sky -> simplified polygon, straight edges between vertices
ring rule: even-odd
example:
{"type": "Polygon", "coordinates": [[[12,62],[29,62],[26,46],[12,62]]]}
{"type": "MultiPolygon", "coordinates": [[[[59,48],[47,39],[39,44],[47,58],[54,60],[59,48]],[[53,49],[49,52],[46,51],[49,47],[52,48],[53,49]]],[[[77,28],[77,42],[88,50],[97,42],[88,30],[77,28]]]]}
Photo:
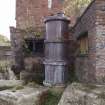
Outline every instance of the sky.
{"type": "Polygon", "coordinates": [[[0,34],[4,34],[2,35],[7,36],[10,40],[10,34],[9,27],[11,26],[15,26],[16,22],[15,21],[15,4],[16,0],[0,0],[0,34]]]}

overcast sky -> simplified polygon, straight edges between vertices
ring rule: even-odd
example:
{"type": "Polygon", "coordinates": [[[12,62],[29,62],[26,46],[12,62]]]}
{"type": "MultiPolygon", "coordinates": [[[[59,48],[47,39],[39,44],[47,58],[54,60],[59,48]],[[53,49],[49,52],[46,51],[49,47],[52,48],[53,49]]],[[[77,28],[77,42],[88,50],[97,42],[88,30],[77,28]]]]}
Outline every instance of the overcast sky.
{"type": "Polygon", "coordinates": [[[8,37],[9,38],[10,37],[9,26],[15,26],[15,0],[0,0],[0,34],[2,34],[8,37]]]}

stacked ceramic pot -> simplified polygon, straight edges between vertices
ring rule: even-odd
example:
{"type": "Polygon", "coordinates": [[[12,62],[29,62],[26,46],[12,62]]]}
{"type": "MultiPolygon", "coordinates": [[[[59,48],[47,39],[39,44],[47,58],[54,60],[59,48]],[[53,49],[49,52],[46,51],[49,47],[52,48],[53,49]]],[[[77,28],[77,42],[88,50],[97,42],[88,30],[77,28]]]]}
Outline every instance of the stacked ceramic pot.
{"type": "Polygon", "coordinates": [[[69,37],[68,32],[69,34],[69,25],[70,21],[62,14],[58,14],[56,15],[47,17],[45,20],[46,29],[45,44],[45,58],[44,62],[45,66],[45,78],[44,85],[51,86],[64,86],[67,80],[68,62],[67,58],[69,57],[67,57],[68,49],[69,37]]]}

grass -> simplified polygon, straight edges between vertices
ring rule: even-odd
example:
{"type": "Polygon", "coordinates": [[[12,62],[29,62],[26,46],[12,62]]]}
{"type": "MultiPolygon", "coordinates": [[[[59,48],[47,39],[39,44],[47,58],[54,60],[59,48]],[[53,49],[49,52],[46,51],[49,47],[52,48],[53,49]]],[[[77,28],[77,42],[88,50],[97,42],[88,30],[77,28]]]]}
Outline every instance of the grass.
{"type": "Polygon", "coordinates": [[[56,89],[58,90],[51,88],[48,92],[45,102],[43,105],[58,105],[59,102],[63,92],[63,90],[56,89]]]}

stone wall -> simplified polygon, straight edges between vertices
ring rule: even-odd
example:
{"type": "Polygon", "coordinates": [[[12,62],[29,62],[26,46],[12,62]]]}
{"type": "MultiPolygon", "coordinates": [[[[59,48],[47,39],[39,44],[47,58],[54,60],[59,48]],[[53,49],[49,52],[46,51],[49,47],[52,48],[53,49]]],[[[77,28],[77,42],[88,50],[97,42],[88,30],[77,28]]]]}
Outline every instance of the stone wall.
{"type": "Polygon", "coordinates": [[[61,11],[61,6],[62,8],[61,4],[62,6],[62,1],[58,0],[53,0],[52,7],[50,10],[48,7],[48,0],[17,0],[16,5],[16,20],[17,28],[23,29],[31,27],[42,27],[44,24],[43,20],[45,16],[46,16],[57,13],[57,12],[61,11]]]}
{"type": "Polygon", "coordinates": [[[104,26],[105,12],[101,10],[103,9],[102,8],[105,3],[105,1],[103,0],[94,0],[92,2],[84,13],[79,20],[75,26],[75,30],[74,35],[77,37],[84,32],[88,31],[88,35],[89,49],[88,55],[83,55],[85,56],[78,55],[76,59],[76,74],[79,80],[83,82],[93,82],[104,83],[105,69],[104,63],[105,63],[104,59],[105,55],[105,48],[103,44],[104,44],[104,26]]]}
{"type": "Polygon", "coordinates": [[[14,61],[12,65],[13,65],[13,68],[12,68],[16,74],[19,74],[21,70],[22,71],[24,68],[24,61],[23,50],[23,46],[22,48],[23,44],[23,37],[25,32],[22,30],[12,27],[10,27],[10,31],[11,35],[10,34],[11,38],[11,43],[12,55],[13,61],[14,61]]]}
{"type": "Polygon", "coordinates": [[[34,53],[35,54],[32,54],[28,52],[26,53],[28,54],[27,57],[25,53],[26,49],[24,47],[25,43],[25,39],[30,38],[35,38],[34,36],[25,30],[17,29],[19,28],[10,27],[11,36],[11,40],[12,56],[13,61],[12,65],[12,69],[18,78],[19,76],[19,79],[22,79],[26,81],[27,83],[27,81],[36,80],[39,82],[43,82],[41,81],[44,76],[44,65],[42,64],[43,60],[43,54],[41,51],[42,55],[40,54],[38,54],[38,55],[34,53]]]}
{"type": "Polygon", "coordinates": [[[0,46],[0,60],[9,59],[11,59],[12,51],[11,52],[11,47],[9,46],[0,46]]]}

